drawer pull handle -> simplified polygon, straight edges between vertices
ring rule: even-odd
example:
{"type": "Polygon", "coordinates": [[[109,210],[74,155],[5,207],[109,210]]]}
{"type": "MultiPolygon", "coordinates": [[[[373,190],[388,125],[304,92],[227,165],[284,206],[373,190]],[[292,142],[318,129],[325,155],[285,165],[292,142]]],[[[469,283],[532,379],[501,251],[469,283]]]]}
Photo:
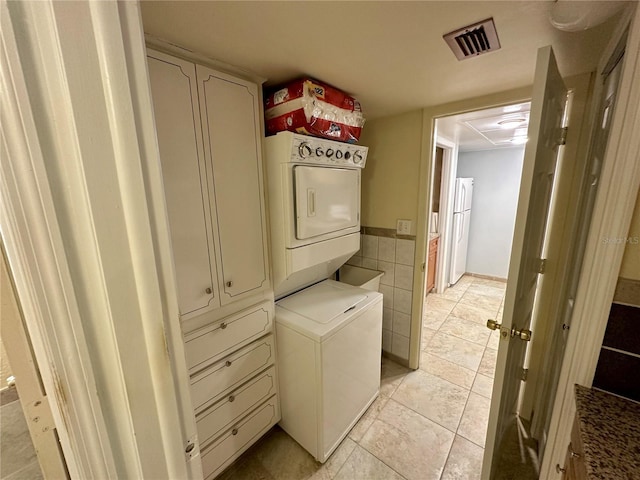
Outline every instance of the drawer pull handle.
{"type": "Polygon", "coordinates": [[[228,360],[225,362],[225,366],[228,367],[230,367],[232,364],[232,362],[228,360]]]}
{"type": "Polygon", "coordinates": [[[224,322],[220,324],[220,329],[224,329],[223,330],[227,328],[227,323],[224,322]]]}
{"type": "Polygon", "coordinates": [[[235,435],[234,436],[238,434],[238,430],[237,428],[233,428],[231,433],[233,434],[231,435],[235,435]]]}
{"type": "Polygon", "coordinates": [[[211,287],[207,287],[205,291],[207,294],[211,294],[212,293],[212,289],[211,287]]]}
{"type": "Polygon", "coordinates": [[[230,395],[228,399],[228,400],[230,403],[234,401],[235,399],[234,395],[230,395]]]}
{"type": "Polygon", "coordinates": [[[226,284],[227,287],[229,288],[233,286],[233,282],[231,281],[227,281],[226,284]]]}

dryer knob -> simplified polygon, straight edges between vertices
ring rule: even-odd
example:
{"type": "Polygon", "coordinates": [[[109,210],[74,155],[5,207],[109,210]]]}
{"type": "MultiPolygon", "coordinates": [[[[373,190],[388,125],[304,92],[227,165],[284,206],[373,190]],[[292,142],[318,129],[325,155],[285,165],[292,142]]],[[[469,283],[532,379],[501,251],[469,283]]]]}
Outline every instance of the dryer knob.
{"type": "Polygon", "coordinates": [[[321,147],[317,147],[315,150],[315,155],[319,157],[322,157],[324,153],[321,147]]]}
{"type": "Polygon", "coordinates": [[[347,160],[349,160],[351,156],[351,153],[348,151],[346,151],[344,155],[344,158],[347,160]]]}
{"type": "Polygon", "coordinates": [[[330,148],[329,147],[326,151],[326,155],[329,159],[330,158],[333,156],[334,152],[334,150],[330,148]]]}
{"type": "Polygon", "coordinates": [[[309,142],[303,142],[299,145],[298,150],[299,156],[304,159],[312,155],[312,150],[308,143],[309,142]]]}
{"type": "Polygon", "coordinates": [[[343,157],[343,152],[340,150],[336,150],[335,156],[336,154],[336,159],[342,159],[343,157]]]}
{"type": "Polygon", "coordinates": [[[357,164],[358,164],[362,163],[363,159],[361,153],[356,151],[356,152],[353,153],[353,162],[357,164]]]}

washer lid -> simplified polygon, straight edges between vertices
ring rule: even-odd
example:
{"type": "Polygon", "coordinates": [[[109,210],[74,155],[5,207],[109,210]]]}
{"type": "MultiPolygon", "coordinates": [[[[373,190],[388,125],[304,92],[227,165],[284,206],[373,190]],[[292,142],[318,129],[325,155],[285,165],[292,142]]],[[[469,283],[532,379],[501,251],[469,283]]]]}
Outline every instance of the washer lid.
{"type": "Polygon", "coordinates": [[[277,302],[278,306],[291,312],[295,313],[320,324],[326,324],[343,314],[351,310],[355,310],[357,306],[368,298],[368,295],[363,294],[363,290],[355,288],[347,288],[335,282],[325,281],[283,299],[277,302]]]}

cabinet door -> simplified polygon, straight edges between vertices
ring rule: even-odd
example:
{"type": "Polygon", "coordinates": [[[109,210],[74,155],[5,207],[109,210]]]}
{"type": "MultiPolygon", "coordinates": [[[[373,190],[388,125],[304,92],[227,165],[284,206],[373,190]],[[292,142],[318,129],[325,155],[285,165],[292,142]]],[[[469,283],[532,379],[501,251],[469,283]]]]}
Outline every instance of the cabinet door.
{"type": "Polygon", "coordinates": [[[160,53],[148,50],[148,64],[156,125],[176,275],[180,315],[196,315],[219,305],[214,248],[206,175],[198,106],[195,65],[160,53]]]}
{"type": "Polygon", "coordinates": [[[260,99],[258,89],[255,84],[231,77],[198,65],[197,70],[200,106],[203,129],[205,154],[209,160],[213,171],[211,188],[215,195],[214,211],[217,223],[216,237],[219,244],[219,278],[221,303],[226,304],[255,294],[268,287],[266,224],[263,190],[261,132],[260,123],[260,99]]]}

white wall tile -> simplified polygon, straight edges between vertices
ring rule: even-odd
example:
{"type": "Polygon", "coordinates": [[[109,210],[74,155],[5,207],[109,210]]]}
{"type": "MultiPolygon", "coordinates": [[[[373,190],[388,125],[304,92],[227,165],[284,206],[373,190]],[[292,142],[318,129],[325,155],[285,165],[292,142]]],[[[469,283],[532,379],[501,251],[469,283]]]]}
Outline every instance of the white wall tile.
{"type": "Polygon", "coordinates": [[[386,285],[381,285],[379,290],[383,295],[383,307],[392,309],[394,304],[394,288],[386,285]]]}
{"type": "Polygon", "coordinates": [[[383,350],[391,353],[392,351],[392,331],[383,329],[382,332],[382,348],[383,350]]]}
{"type": "Polygon", "coordinates": [[[380,283],[384,285],[394,286],[395,264],[391,262],[381,261],[383,260],[378,260],[377,265],[377,270],[384,272],[384,275],[380,278],[380,283]]]}
{"type": "Polygon", "coordinates": [[[374,258],[368,258],[364,257],[363,259],[362,257],[362,267],[374,270],[377,270],[377,260],[374,258]]]}
{"type": "Polygon", "coordinates": [[[362,253],[363,257],[377,259],[378,251],[378,237],[370,235],[362,235],[362,253]]]}
{"type": "Polygon", "coordinates": [[[402,313],[398,311],[393,311],[393,325],[392,330],[394,334],[399,334],[410,338],[410,326],[411,316],[408,314],[402,313]]]}
{"type": "Polygon", "coordinates": [[[413,267],[408,265],[396,264],[395,269],[394,286],[406,290],[412,290],[413,278],[413,267]]]}
{"type": "Polygon", "coordinates": [[[415,240],[397,239],[396,244],[396,251],[395,262],[400,264],[409,265],[414,265],[415,244],[415,240]]]}
{"type": "Polygon", "coordinates": [[[402,313],[411,314],[411,303],[412,295],[411,291],[405,290],[395,287],[394,288],[394,298],[392,308],[402,313]]]}
{"type": "Polygon", "coordinates": [[[395,257],[396,239],[392,238],[383,237],[379,237],[378,242],[378,259],[387,262],[395,262],[395,257]]]}
{"type": "Polygon", "coordinates": [[[383,317],[382,328],[388,330],[392,330],[393,320],[393,310],[390,308],[383,308],[383,317]]]}
{"type": "Polygon", "coordinates": [[[409,359],[409,338],[399,334],[393,333],[392,338],[391,353],[401,358],[405,359],[409,359]]]}

